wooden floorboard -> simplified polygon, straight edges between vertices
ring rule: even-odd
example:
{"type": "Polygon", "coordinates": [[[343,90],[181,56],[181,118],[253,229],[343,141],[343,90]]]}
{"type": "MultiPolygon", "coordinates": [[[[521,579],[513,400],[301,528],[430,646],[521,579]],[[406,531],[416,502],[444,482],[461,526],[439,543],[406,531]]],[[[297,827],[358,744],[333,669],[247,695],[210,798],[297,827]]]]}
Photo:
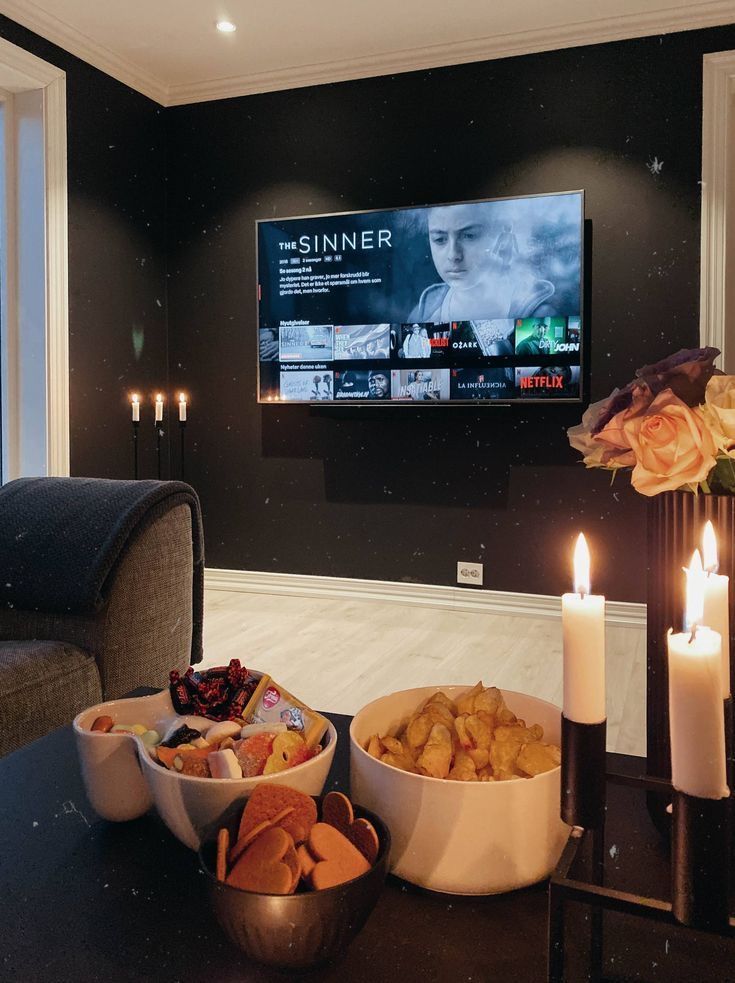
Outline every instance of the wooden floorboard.
{"type": "MultiPolygon", "coordinates": [[[[440,610],[385,601],[306,598],[255,593],[208,590],[205,597],[205,666],[223,664],[236,657],[246,665],[265,671],[309,705],[329,711],[353,714],[365,703],[396,690],[415,686],[483,683],[530,694],[560,705],[562,697],[562,639],[559,619],[440,610]]],[[[645,631],[642,627],[609,627],[606,634],[607,661],[608,750],[645,755],[645,631]]]]}

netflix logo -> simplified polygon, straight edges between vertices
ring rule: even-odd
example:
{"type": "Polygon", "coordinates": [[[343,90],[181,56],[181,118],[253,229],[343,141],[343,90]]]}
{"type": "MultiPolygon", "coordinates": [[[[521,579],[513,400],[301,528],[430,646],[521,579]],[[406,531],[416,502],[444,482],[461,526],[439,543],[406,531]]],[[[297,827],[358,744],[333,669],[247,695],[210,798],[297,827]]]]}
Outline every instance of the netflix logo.
{"type": "Polygon", "coordinates": [[[561,375],[522,376],[520,379],[520,388],[523,389],[560,389],[564,388],[563,383],[564,381],[561,375]]]}

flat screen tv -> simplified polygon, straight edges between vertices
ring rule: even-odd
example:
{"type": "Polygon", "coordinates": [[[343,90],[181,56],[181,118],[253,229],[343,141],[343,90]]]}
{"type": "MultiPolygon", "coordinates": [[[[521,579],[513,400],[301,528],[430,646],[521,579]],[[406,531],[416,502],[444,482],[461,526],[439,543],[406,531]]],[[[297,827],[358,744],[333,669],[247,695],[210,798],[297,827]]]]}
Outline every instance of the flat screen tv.
{"type": "Polygon", "coordinates": [[[582,397],[584,192],[569,192],[436,205],[268,220],[257,222],[259,401],[315,404],[484,405],[539,401],[579,401],[582,397]]]}

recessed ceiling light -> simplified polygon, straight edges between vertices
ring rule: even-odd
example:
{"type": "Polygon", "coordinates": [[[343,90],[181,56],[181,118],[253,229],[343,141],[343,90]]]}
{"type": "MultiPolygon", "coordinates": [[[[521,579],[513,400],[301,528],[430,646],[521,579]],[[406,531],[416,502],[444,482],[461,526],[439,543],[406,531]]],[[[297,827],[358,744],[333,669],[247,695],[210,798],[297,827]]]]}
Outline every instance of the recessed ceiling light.
{"type": "Polygon", "coordinates": [[[225,33],[232,33],[236,31],[236,25],[229,21],[225,20],[222,20],[217,22],[216,26],[218,31],[225,33]]]}

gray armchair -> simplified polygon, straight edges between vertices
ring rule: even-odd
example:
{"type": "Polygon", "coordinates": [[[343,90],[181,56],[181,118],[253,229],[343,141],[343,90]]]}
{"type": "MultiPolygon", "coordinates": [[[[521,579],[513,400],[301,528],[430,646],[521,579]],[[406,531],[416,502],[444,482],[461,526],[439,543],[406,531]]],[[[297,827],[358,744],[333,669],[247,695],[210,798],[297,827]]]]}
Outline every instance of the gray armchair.
{"type": "Polygon", "coordinates": [[[131,538],[113,572],[102,609],[88,614],[63,614],[0,608],[0,755],[4,755],[59,726],[69,723],[78,712],[93,703],[116,698],[138,686],[166,686],[170,669],[184,670],[191,662],[195,581],[192,575],[195,562],[192,534],[192,509],[183,503],[160,510],[131,538]]]}

